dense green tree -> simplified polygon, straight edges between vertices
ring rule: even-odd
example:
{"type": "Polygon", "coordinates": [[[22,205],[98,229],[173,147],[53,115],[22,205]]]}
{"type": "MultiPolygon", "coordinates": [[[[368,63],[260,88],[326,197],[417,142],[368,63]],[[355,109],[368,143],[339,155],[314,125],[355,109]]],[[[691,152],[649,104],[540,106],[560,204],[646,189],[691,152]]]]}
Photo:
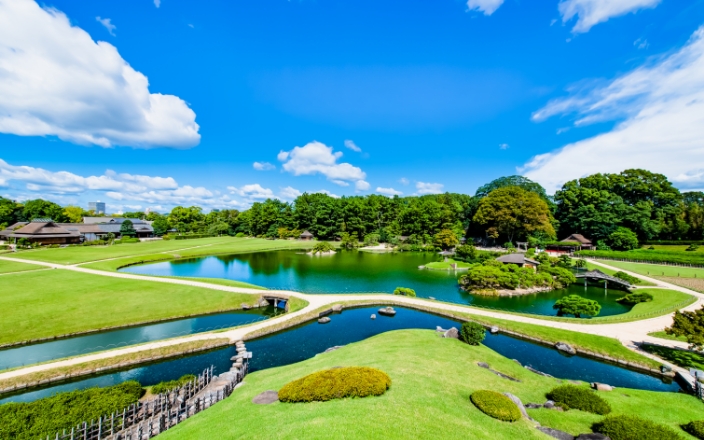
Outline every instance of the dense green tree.
{"type": "Polygon", "coordinates": [[[63,216],[71,223],[83,223],[83,217],[89,215],[89,212],[78,206],[69,205],[64,208],[63,212],[63,216]]]}
{"type": "Polygon", "coordinates": [[[204,224],[204,219],[205,217],[202,212],[202,208],[194,206],[188,207],[177,206],[170,212],[167,218],[170,226],[177,229],[180,232],[193,232],[201,230],[204,224]]]}
{"type": "Polygon", "coordinates": [[[685,336],[692,349],[701,350],[704,348],[704,307],[693,311],[676,311],[673,319],[673,323],[671,327],[665,329],[667,334],[677,336],[685,336]]]}
{"type": "Polygon", "coordinates": [[[455,250],[456,256],[464,260],[471,261],[476,260],[478,256],[478,252],[474,245],[468,244],[470,245],[463,245],[457,246],[455,250]]]}
{"type": "Polygon", "coordinates": [[[439,247],[443,249],[448,249],[457,245],[459,241],[456,235],[452,230],[448,229],[443,229],[435,235],[434,240],[434,244],[439,247]]]}
{"type": "Polygon", "coordinates": [[[160,215],[158,217],[153,215],[153,221],[152,226],[155,235],[160,236],[166,234],[169,228],[168,219],[164,216],[160,215]]]}
{"type": "Polygon", "coordinates": [[[684,207],[683,220],[688,226],[686,238],[694,240],[704,240],[704,192],[698,191],[696,192],[687,192],[683,193],[683,201],[684,207]]]}
{"type": "Polygon", "coordinates": [[[134,228],[132,221],[128,219],[125,219],[121,225],[120,230],[120,235],[123,237],[132,237],[136,236],[136,231],[134,228]]]}
{"type": "Polygon", "coordinates": [[[64,213],[64,209],[58,204],[40,199],[33,200],[30,200],[24,203],[22,214],[23,221],[31,221],[35,219],[51,219],[56,222],[65,222],[68,220],[64,213]]]}
{"type": "Polygon", "coordinates": [[[480,199],[486,197],[493,191],[500,188],[510,187],[515,186],[536,194],[542,199],[548,203],[552,203],[551,199],[547,194],[544,188],[539,184],[523,176],[513,175],[498,178],[478,188],[475,194],[475,198],[480,199]]]}
{"type": "Polygon", "coordinates": [[[597,316],[601,309],[601,305],[596,301],[584,298],[578,295],[569,295],[559,299],[553,306],[553,309],[558,310],[558,316],[567,315],[573,315],[577,318],[579,318],[583,315],[590,316],[597,316]]]}
{"type": "Polygon", "coordinates": [[[608,241],[612,249],[621,251],[626,250],[630,250],[638,248],[638,238],[636,234],[628,228],[623,227],[619,227],[609,235],[608,241]]]}
{"type": "Polygon", "coordinates": [[[547,203],[535,193],[527,191],[517,186],[510,186],[494,190],[479,202],[479,206],[474,218],[474,222],[485,227],[488,235],[495,235],[496,231],[512,242],[515,238],[524,237],[534,232],[540,231],[550,236],[554,236],[555,232],[551,222],[551,216],[547,203]]]}
{"type": "Polygon", "coordinates": [[[6,198],[0,197],[0,229],[3,229],[17,222],[22,218],[22,214],[23,206],[20,204],[12,200],[6,198]]]}
{"type": "Polygon", "coordinates": [[[119,217],[134,219],[143,219],[147,216],[144,212],[140,211],[136,211],[132,212],[125,212],[119,217]]]}

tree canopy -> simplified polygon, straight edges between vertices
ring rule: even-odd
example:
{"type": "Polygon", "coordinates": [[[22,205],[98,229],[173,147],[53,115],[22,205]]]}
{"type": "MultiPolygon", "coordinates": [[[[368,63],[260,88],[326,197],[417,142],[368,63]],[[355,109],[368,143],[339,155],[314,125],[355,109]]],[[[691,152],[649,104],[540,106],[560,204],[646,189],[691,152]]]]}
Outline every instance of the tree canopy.
{"type": "Polygon", "coordinates": [[[553,309],[558,310],[558,315],[573,315],[577,318],[579,318],[583,315],[590,316],[596,316],[600,313],[601,305],[596,301],[584,298],[578,295],[569,295],[559,299],[553,306],[553,309]]]}
{"type": "Polygon", "coordinates": [[[673,320],[673,325],[665,330],[668,335],[685,336],[692,349],[701,350],[704,346],[704,307],[694,311],[676,311],[673,320]]]}

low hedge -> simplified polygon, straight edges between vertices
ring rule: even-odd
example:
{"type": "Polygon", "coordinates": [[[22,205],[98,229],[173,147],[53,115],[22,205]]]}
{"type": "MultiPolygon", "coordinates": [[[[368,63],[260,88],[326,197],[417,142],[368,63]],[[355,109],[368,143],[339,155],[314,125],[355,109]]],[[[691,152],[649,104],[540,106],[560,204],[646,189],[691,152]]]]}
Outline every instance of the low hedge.
{"type": "Polygon", "coordinates": [[[0,406],[0,439],[33,440],[49,437],[53,439],[58,431],[68,430],[85,421],[95,420],[104,415],[121,411],[130,405],[136,403],[143,393],[143,389],[139,383],[134,381],[128,381],[115,386],[100,388],[95,388],[59,393],[53,396],[26,403],[7,403],[0,406]]]}
{"type": "Polygon", "coordinates": [[[384,394],[391,387],[391,379],[387,374],[378,369],[366,367],[344,367],[320,371],[289,383],[279,390],[278,395],[280,401],[292,403],[299,402],[326,401],[339,398],[377,396],[384,394]]]}
{"type": "Polygon", "coordinates": [[[665,426],[657,424],[649,420],[630,415],[608,416],[601,421],[596,423],[592,426],[593,432],[598,432],[607,436],[612,440],[682,440],[682,437],[678,435],[675,431],[665,426]]]}
{"type": "Polygon", "coordinates": [[[586,388],[573,385],[563,385],[555,388],[547,394],[547,398],[554,401],[556,405],[563,407],[565,410],[570,409],[576,409],[600,415],[605,415],[611,412],[611,408],[608,402],[596,394],[596,392],[586,388]]]}
{"type": "Polygon", "coordinates": [[[623,297],[617,299],[616,301],[623,304],[630,304],[634,305],[643,302],[648,302],[653,301],[653,295],[643,292],[636,292],[628,294],[623,297]]]}
{"type": "Polygon", "coordinates": [[[622,271],[619,271],[615,273],[614,272],[613,276],[634,285],[641,281],[640,279],[636,277],[626,273],[622,271]]]}
{"type": "Polygon", "coordinates": [[[704,440],[704,420],[700,420],[698,421],[692,421],[687,424],[681,426],[682,429],[691,435],[699,439],[704,440]]]}
{"type": "Polygon", "coordinates": [[[486,390],[474,391],[470,396],[471,402],[481,411],[491,417],[499,420],[511,422],[518,421],[521,417],[521,412],[515,403],[505,395],[494,391],[486,390]]]}
{"type": "Polygon", "coordinates": [[[161,394],[170,392],[175,389],[195,380],[197,376],[190,374],[188,374],[183,376],[178,379],[169,381],[163,381],[151,387],[152,394],[161,394]]]}

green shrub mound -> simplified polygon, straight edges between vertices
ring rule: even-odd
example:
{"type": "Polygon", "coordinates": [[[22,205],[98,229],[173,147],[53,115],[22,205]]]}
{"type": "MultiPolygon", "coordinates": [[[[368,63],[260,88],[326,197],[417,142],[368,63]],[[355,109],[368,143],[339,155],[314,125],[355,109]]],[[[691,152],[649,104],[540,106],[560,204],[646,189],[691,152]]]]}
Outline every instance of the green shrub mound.
{"type": "Polygon", "coordinates": [[[653,295],[643,292],[637,292],[628,294],[623,297],[616,300],[618,302],[624,304],[633,304],[633,305],[644,302],[649,302],[653,300],[653,295]]]}
{"type": "Polygon", "coordinates": [[[325,401],[349,397],[357,397],[378,396],[383,394],[391,387],[391,379],[387,374],[378,369],[366,367],[345,367],[319,371],[287,384],[278,391],[279,401],[291,403],[300,402],[325,401]]]}
{"type": "Polygon", "coordinates": [[[97,419],[102,416],[114,412],[120,412],[130,405],[136,403],[143,393],[141,385],[135,381],[129,381],[115,386],[103,388],[96,388],[60,393],[53,396],[28,403],[9,403],[0,405],[0,439],[33,440],[49,437],[53,439],[56,433],[65,429],[69,431],[78,424],[83,422],[97,419]]]}
{"type": "Polygon", "coordinates": [[[485,338],[486,333],[485,328],[480,324],[472,321],[463,323],[459,332],[459,339],[464,342],[470,345],[479,345],[485,338]]]}
{"type": "Polygon", "coordinates": [[[622,271],[619,271],[615,273],[614,272],[613,276],[620,279],[625,281],[633,285],[636,284],[641,281],[640,279],[636,277],[626,273],[622,271]]]}
{"type": "Polygon", "coordinates": [[[704,440],[704,420],[700,420],[696,421],[692,421],[686,424],[681,426],[684,431],[697,438],[704,440]]]}
{"type": "Polygon", "coordinates": [[[314,254],[330,252],[335,250],[335,247],[331,244],[327,242],[319,242],[314,245],[314,246],[311,252],[314,254]]]}
{"type": "Polygon", "coordinates": [[[608,402],[596,394],[596,392],[586,388],[573,385],[563,385],[555,388],[547,394],[547,398],[554,401],[557,406],[561,406],[565,409],[576,409],[600,415],[605,415],[611,412],[611,408],[608,402]]]}
{"type": "Polygon", "coordinates": [[[626,415],[620,415],[618,416],[610,416],[593,425],[592,429],[596,432],[606,435],[612,440],[681,440],[682,438],[673,430],[667,427],[636,416],[626,415]]]}
{"type": "Polygon", "coordinates": [[[513,422],[521,419],[521,413],[517,405],[506,396],[498,392],[487,390],[474,391],[470,396],[470,400],[479,410],[493,418],[504,421],[513,422]]]}
{"type": "Polygon", "coordinates": [[[395,295],[399,295],[411,297],[416,297],[416,293],[414,289],[402,287],[398,287],[394,290],[393,294],[395,295]]]}
{"type": "Polygon", "coordinates": [[[158,394],[167,393],[179,387],[183,386],[187,383],[194,381],[197,376],[189,374],[183,376],[178,379],[170,381],[164,381],[152,386],[151,390],[152,394],[158,394]]]}

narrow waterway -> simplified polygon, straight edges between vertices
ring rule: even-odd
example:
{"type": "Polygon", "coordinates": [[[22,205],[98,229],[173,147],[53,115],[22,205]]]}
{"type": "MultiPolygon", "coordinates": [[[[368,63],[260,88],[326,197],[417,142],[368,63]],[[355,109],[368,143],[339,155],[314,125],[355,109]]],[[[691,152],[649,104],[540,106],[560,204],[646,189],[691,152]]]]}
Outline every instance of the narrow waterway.
{"type": "Polygon", "coordinates": [[[553,306],[558,299],[566,295],[575,294],[598,301],[601,306],[600,316],[610,316],[628,312],[632,307],[617,302],[626,292],[593,285],[574,284],[565,289],[514,297],[505,297],[474,295],[459,289],[457,278],[462,272],[430,270],[420,270],[419,266],[442,259],[434,253],[405,252],[401,253],[374,253],[358,251],[338,252],[334,255],[314,256],[301,252],[286,250],[177,260],[129,267],[122,271],[136,274],[166,276],[220,278],[242,281],[272,289],[291,290],[314,294],[319,293],[391,293],[398,286],[413,288],[418,296],[424,298],[433,297],[441,301],[509,311],[549,316],[556,316],[553,306]]]}
{"type": "MultiPolygon", "coordinates": [[[[250,372],[300,362],[337,345],[347,345],[390,330],[417,328],[424,329],[459,327],[459,323],[430,313],[397,307],[396,317],[378,316],[378,306],[344,310],[341,314],[334,314],[330,323],[322,325],[314,321],[264,337],[247,342],[247,347],[253,354],[250,372]],[[369,319],[372,313],[377,313],[377,319],[369,319]]],[[[484,344],[504,356],[559,378],[604,382],[614,386],[659,391],[677,391],[680,387],[675,383],[667,383],[656,377],[626,369],[618,366],[579,356],[568,357],[554,349],[503,335],[488,335],[484,344]]],[[[231,363],[230,358],[237,353],[233,346],[205,353],[130,369],[125,371],[88,378],[74,382],[57,385],[4,398],[0,403],[31,401],[60,392],[99,386],[109,386],[128,380],[136,380],[146,386],[155,384],[161,381],[175,379],[185,374],[196,374],[213,364],[219,373],[229,370],[231,363]]]]}
{"type": "Polygon", "coordinates": [[[200,316],[100,332],[0,350],[0,370],[12,368],[74,356],[80,355],[132,345],[226,328],[257,322],[284,312],[271,307],[200,316]]]}

